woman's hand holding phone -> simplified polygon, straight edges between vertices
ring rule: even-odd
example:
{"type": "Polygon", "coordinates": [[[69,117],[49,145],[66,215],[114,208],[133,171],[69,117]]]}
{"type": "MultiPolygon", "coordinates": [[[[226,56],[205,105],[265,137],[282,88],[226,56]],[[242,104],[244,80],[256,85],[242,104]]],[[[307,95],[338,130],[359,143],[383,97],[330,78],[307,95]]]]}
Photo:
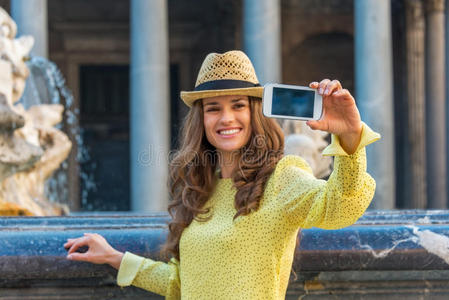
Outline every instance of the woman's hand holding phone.
{"type": "Polygon", "coordinates": [[[343,89],[339,81],[335,80],[324,79],[320,82],[312,82],[309,86],[314,89],[317,89],[317,92],[322,95],[323,101],[323,113],[320,120],[311,120],[307,121],[307,125],[312,129],[326,131],[339,136],[341,146],[349,154],[354,153],[360,141],[362,126],[360,115],[353,97],[348,90],[343,89]]]}
{"type": "Polygon", "coordinates": [[[123,253],[118,251],[111,246],[109,244],[101,235],[93,233],[85,233],[83,237],[72,239],[68,239],[66,243],[64,244],[64,248],[68,249],[68,254],[67,259],[78,261],[84,261],[96,264],[109,264],[116,269],[119,269],[120,265],[123,255],[123,253]],[[87,251],[85,253],[75,252],[83,247],[88,247],[87,251]]]}

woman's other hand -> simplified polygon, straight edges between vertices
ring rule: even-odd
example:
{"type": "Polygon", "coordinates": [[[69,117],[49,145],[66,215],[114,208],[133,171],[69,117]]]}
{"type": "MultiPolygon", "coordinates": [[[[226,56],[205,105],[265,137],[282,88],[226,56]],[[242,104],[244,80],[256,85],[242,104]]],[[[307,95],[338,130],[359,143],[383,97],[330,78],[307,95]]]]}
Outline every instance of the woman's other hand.
{"type": "Polygon", "coordinates": [[[120,265],[123,255],[123,253],[118,251],[111,246],[109,244],[101,235],[93,233],[85,233],[83,237],[72,239],[68,239],[64,246],[68,251],[67,259],[78,261],[84,261],[96,264],[109,264],[116,269],[119,269],[120,265]],[[88,248],[87,252],[83,253],[75,252],[81,247],[86,247],[87,246],[88,248]]]}
{"type": "Polygon", "coordinates": [[[325,131],[339,136],[341,146],[349,154],[354,153],[360,141],[362,126],[360,115],[353,97],[348,90],[343,89],[339,81],[335,80],[324,79],[320,82],[312,82],[309,86],[314,89],[317,89],[319,94],[321,94],[323,98],[323,113],[320,120],[307,121],[307,125],[312,129],[325,131]]]}

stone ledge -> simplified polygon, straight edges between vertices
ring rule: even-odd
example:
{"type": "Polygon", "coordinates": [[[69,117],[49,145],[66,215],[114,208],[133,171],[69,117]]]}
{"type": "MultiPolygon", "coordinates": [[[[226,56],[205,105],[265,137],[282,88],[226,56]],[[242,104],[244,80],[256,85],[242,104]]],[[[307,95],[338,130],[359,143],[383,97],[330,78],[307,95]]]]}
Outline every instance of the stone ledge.
{"type": "MultiPolygon", "coordinates": [[[[449,296],[449,267],[447,263],[449,250],[449,211],[374,211],[368,212],[353,226],[338,230],[307,229],[301,231],[301,240],[295,256],[294,266],[298,279],[291,277],[287,299],[305,295],[305,299],[360,299],[357,295],[365,295],[362,299],[393,299],[399,293],[405,297],[423,295],[438,299],[449,296]]],[[[65,217],[0,217],[0,295],[11,295],[4,299],[15,299],[14,293],[20,291],[22,295],[28,294],[43,297],[52,288],[55,295],[63,295],[74,289],[87,291],[83,295],[98,295],[100,299],[112,297],[125,298],[121,295],[134,295],[133,299],[152,295],[135,288],[125,288],[130,294],[124,293],[115,283],[116,270],[108,266],[65,260],[66,251],[62,246],[67,238],[80,236],[85,232],[96,232],[105,236],[112,246],[121,251],[128,251],[158,260],[158,248],[164,241],[167,233],[166,224],[169,220],[167,214],[161,213],[134,215],[130,213],[98,213],[94,215],[79,214],[65,217]]],[[[63,299],[82,299],[74,294],[72,298],[68,296],[63,299]]]]}

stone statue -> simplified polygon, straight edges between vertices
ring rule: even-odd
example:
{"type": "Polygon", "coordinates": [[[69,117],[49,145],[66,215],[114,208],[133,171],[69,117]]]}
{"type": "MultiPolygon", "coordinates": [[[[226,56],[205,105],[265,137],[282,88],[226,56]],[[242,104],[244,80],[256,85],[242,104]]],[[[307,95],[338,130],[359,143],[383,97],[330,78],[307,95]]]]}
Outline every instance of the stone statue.
{"type": "Polygon", "coordinates": [[[312,130],[302,121],[284,120],[281,125],[285,135],[285,148],[284,150],[285,154],[294,154],[303,157],[311,167],[315,176],[318,178],[323,178],[329,175],[332,169],[332,158],[321,154],[323,150],[329,143],[325,139],[328,133],[322,131],[312,130]]]}
{"type": "Polygon", "coordinates": [[[67,157],[71,148],[71,142],[65,134],[53,126],[62,121],[63,106],[59,104],[31,106],[27,111],[21,104],[15,104],[20,98],[25,88],[25,81],[30,73],[24,61],[33,46],[34,41],[31,35],[15,39],[17,28],[15,23],[7,13],[0,6],[0,216],[11,215],[61,215],[67,208],[55,203],[50,203],[45,196],[44,185],[46,180],[59,166],[67,157]]]}

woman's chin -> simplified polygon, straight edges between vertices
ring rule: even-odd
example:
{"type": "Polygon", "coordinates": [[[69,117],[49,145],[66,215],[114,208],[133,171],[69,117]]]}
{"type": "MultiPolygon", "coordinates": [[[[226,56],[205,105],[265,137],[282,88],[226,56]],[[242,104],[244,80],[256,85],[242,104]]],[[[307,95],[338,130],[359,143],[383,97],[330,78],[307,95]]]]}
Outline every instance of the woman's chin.
{"type": "Polygon", "coordinates": [[[239,151],[243,146],[239,144],[235,145],[218,145],[217,150],[222,153],[228,153],[239,152],[239,151]]]}

